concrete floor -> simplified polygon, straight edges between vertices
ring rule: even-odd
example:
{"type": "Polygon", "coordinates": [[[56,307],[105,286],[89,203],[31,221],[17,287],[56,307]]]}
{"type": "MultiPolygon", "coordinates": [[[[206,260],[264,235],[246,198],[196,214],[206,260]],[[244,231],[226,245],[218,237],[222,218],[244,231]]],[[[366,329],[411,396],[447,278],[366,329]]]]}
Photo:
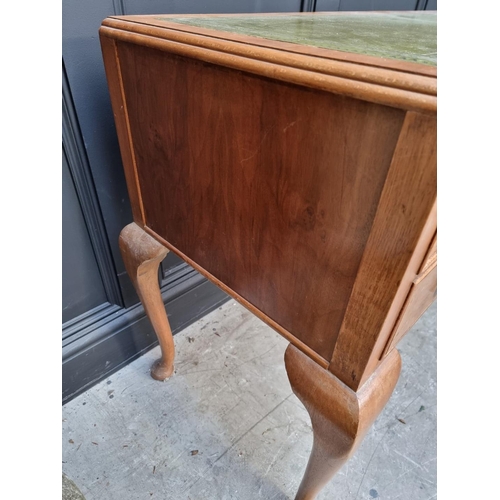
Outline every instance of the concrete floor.
{"type": "MultiPolygon", "coordinates": [[[[292,392],[284,368],[283,357],[287,342],[236,302],[232,300],[175,336],[177,355],[175,376],[163,384],[150,378],[149,367],[160,351],[156,348],[63,407],[63,472],[77,485],[88,500],[138,500],[142,499],[217,500],[293,499],[307,462],[312,443],[312,433],[308,414],[292,392]]],[[[358,500],[378,498],[386,500],[428,500],[436,498],[436,308],[433,304],[400,344],[403,366],[401,377],[391,399],[355,455],[341,470],[320,495],[319,499],[358,500]]]]}

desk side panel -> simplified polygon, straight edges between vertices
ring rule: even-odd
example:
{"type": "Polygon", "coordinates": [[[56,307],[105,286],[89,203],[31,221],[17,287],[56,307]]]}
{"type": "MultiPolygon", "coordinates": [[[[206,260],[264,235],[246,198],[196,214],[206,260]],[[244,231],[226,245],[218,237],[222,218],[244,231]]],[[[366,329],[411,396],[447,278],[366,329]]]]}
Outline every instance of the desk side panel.
{"type": "Polygon", "coordinates": [[[117,46],[138,176],[147,226],[173,246],[289,332],[325,359],[331,357],[404,118],[403,111],[261,77],[120,41],[117,46]]]}

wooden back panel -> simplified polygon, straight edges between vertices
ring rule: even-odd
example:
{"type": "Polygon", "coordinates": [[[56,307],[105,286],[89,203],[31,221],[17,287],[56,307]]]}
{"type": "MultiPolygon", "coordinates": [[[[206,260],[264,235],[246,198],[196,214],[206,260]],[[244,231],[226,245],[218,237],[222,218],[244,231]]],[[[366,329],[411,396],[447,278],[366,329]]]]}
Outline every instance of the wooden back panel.
{"type": "Polygon", "coordinates": [[[404,111],[241,72],[125,42],[117,42],[117,50],[141,197],[146,225],[174,249],[186,256],[304,343],[325,360],[330,360],[359,266],[405,115],[404,111]]]}

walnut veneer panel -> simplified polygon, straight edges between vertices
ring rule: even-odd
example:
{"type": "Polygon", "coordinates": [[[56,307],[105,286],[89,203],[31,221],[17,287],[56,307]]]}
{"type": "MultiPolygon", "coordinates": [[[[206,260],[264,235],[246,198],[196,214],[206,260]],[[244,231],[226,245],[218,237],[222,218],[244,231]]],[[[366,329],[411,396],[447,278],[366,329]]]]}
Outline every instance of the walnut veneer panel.
{"type": "Polygon", "coordinates": [[[325,359],[330,359],[405,115],[404,111],[273,80],[119,41],[118,51],[146,225],[165,240],[282,326],[325,359]]]}

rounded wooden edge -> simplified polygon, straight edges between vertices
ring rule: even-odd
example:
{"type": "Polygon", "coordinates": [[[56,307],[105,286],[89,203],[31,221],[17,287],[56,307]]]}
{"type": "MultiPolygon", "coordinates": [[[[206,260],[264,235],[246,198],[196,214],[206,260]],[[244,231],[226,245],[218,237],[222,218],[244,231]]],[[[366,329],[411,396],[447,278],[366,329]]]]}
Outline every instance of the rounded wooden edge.
{"type": "Polygon", "coordinates": [[[285,352],[284,359],[288,377],[294,391],[305,405],[311,404],[318,408],[324,405],[329,406],[331,401],[333,417],[338,420],[338,424],[348,435],[355,436],[368,428],[373,422],[388,401],[396,385],[400,375],[402,363],[399,351],[395,349],[388,354],[372,374],[357,391],[350,388],[331,372],[321,367],[290,343],[285,352]]]}
{"type": "Polygon", "coordinates": [[[121,250],[126,252],[129,257],[136,265],[148,261],[153,261],[161,262],[167,256],[169,249],[164,245],[145,231],[140,224],[133,222],[122,228],[119,237],[119,246],[121,250]]]}
{"type": "MultiPolygon", "coordinates": [[[[437,77],[437,67],[416,62],[385,58],[356,53],[342,51],[298,44],[282,41],[268,39],[247,35],[184,24],[177,22],[176,18],[232,17],[224,13],[223,15],[149,15],[127,16],[111,16],[107,19],[113,19],[154,27],[164,28],[226,40],[234,41],[257,46],[273,48],[298,54],[314,56],[333,60],[346,61],[364,65],[386,68],[413,74],[433,77],[437,77]]],[[[316,13],[300,13],[300,15],[316,15],[316,13]]],[[[336,12],[336,15],[345,14],[348,12],[336,12]]],[[[241,14],[235,14],[234,17],[241,17],[241,14]]],[[[259,14],[266,17],[270,14],[259,14]]]]}
{"type": "MultiPolygon", "coordinates": [[[[437,82],[435,77],[425,76],[386,67],[366,64],[351,60],[321,57],[317,54],[307,54],[292,52],[273,47],[264,46],[253,43],[242,43],[232,40],[174,29],[167,29],[149,25],[111,20],[104,25],[136,33],[179,42],[263,61],[278,62],[282,65],[337,76],[398,88],[420,92],[424,94],[437,95],[437,82]]],[[[252,42],[254,38],[248,37],[252,42]]],[[[381,61],[386,59],[375,59],[381,61]]]]}
{"type": "Polygon", "coordinates": [[[272,319],[251,303],[200,266],[160,236],[147,226],[141,226],[143,230],[159,242],[178,256],[201,274],[250,311],[285,338],[298,349],[320,366],[326,369],[329,363],[321,356],[272,319]]]}
{"type": "Polygon", "coordinates": [[[274,49],[250,47],[227,41],[222,41],[196,35],[142,25],[114,19],[106,19],[100,29],[101,35],[124,42],[136,44],[211,63],[271,78],[389,106],[429,113],[437,113],[436,82],[434,78],[397,72],[381,68],[375,68],[342,62],[333,62],[310,56],[289,54],[274,49]]]}

